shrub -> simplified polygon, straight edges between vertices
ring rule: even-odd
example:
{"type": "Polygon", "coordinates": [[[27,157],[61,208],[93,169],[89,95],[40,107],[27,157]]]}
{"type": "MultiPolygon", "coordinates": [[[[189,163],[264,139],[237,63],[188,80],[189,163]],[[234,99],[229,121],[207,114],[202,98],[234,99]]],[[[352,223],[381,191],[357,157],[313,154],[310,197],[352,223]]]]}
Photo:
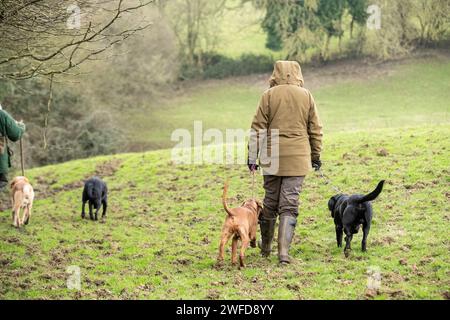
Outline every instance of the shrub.
{"type": "Polygon", "coordinates": [[[196,62],[194,66],[190,65],[184,65],[182,68],[182,79],[202,78],[207,79],[222,79],[228,77],[247,75],[251,74],[264,73],[272,71],[274,60],[272,56],[263,55],[245,54],[236,59],[212,52],[213,53],[207,53],[202,55],[202,59],[201,63],[197,57],[196,62]]]}
{"type": "MultiPolygon", "coordinates": [[[[54,94],[49,117],[49,123],[46,136],[49,148],[44,149],[43,144],[44,120],[47,113],[47,106],[48,90],[47,85],[36,80],[21,81],[19,85],[11,81],[0,82],[0,100],[5,110],[12,114],[17,120],[23,119],[27,126],[24,142],[26,162],[27,166],[35,166],[61,162],[79,158],[84,158],[102,154],[110,154],[119,149],[121,133],[108,113],[94,110],[95,106],[88,105],[84,99],[65,89],[58,86],[54,88],[54,94]]],[[[20,159],[18,144],[10,144],[16,154],[14,158],[16,165],[20,159]]]]}

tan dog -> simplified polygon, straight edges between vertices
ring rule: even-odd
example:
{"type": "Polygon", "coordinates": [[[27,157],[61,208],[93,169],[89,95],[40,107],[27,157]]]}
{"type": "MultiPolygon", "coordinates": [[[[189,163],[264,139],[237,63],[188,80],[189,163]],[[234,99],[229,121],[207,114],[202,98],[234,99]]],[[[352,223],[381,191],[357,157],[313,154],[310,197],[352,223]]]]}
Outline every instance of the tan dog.
{"type": "Polygon", "coordinates": [[[13,211],[13,224],[15,227],[19,227],[24,224],[27,225],[29,221],[34,198],[34,192],[33,188],[26,177],[18,176],[11,181],[11,196],[13,211]],[[20,217],[20,209],[23,209],[23,215],[22,220],[20,217]]]}
{"type": "Polygon", "coordinates": [[[254,199],[246,200],[240,207],[231,209],[228,206],[226,200],[226,196],[228,188],[228,183],[225,183],[222,198],[223,206],[228,215],[227,216],[222,231],[217,262],[220,264],[224,258],[224,249],[229,239],[233,236],[232,245],[232,263],[233,265],[237,263],[237,252],[238,240],[240,239],[242,243],[240,251],[240,267],[245,267],[245,251],[250,244],[254,247],[256,247],[256,235],[258,222],[258,218],[262,208],[262,206],[260,202],[254,199]]]}

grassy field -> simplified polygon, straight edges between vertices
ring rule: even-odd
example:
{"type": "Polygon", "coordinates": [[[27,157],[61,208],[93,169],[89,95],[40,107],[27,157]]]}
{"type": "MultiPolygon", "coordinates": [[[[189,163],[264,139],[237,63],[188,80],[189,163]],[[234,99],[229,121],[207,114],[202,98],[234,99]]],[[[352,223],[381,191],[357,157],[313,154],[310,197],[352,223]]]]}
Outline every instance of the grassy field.
{"type": "MultiPolygon", "coordinates": [[[[448,61],[423,59],[383,67],[375,73],[351,72],[335,68],[305,74],[319,105],[325,128],[324,170],[336,186],[348,193],[364,193],[372,190],[380,179],[388,180],[383,193],[374,203],[375,214],[366,254],[360,251],[360,234],[354,238],[352,254],[347,259],[335,243],[334,226],[327,208],[328,199],[335,193],[316,173],[307,177],[302,195],[299,221],[291,253],[296,262],[288,267],[278,267],[275,255],[267,259],[261,258],[256,249],[248,249],[247,269],[239,270],[226,263],[221,269],[215,266],[219,236],[224,217],[220,202],[223,183],[227,176],[231,178],[230,203],[237,205],[250,194],[250,178],[245,167],[216,165],[176,166],[172,163],[170,149],[89,159],[29,170],[27,174],[36,188],[37,199],[30,225],[20,230],[12,228],[6,193],[0,193],[0,298],[79,299],[143,298],[158,299],[422,299],[448,299],[450,295],[449,223],[450,217],[450,156],[449,85],[450,65],[448,61]],[[110,188],[110,209],[105,223],[80,220],[82,181],[93,174],[104,178],[110,188]],[[81,271],[81,291],[66,289],[68,266],[78,266],[81,271]],[[381,273],[381,286],[378,291],[367,291],[368,272],[374,269],[381,273]]],[[[128,111],[129,133],[137,132],[143,144],[170,146],[170,132],[176,128],[192,129],[192,120],[203,120],[205,128],[247,128],[264,85],[261,77],[196,84],[168,101],[157,111],[151,106],[134,116],[135,110],[128,111]]],[[[263,190],[258,187],[258,197],[263,198],[263,190]]]]}
{"type": "MultiPolygon", "coordinates": [[[[312,90],[325,126],[326,133],[366,129],[391,128],[439,123],[448,123],[450,119],[450,59],[447,57],[439,59],[422,58],[408,60],[403,62],[368,66],[364,64],[324,67],[325,71],[308,68],[304,70],[306,86],[312,90]]],[[[178,128],[193,129],[193,121],[202,120],[204,129],[215,128],[222,130],[229,128],[241,128],[245,129],[249,127],[261,94],[266,87],[269,75],[223,80],[209,81],[188,85],[177,92],[175,97],[156,104],[151,104],[120,114],[123,123],[127,125],[126,132],[134,151],[172,147],[175,143],[170,141],[171,132],[178,128]]]]}
{"type": "MultiPolygon", "coordinates": [[[[324,155],[325,169],[335,184],[347,192],[366,192],[373,189],[379,179],[387,179],[388,183],[380,197],[374,204],[375,212],[367,253],[362,253],[359,246],[360,236],[355,237],[351,256],[347,259],[335,244],[333,223],[327,211],[327,201],[334,191],[315,174],[308,176],[301,200],[300,219],[292,249],[295,262],[291,267],[278,267],[275,256],[268,259],[261,258],[256,249],[248,249],[248,268],[239,271],[227,263],[221,268],[214,267],[221,225],[225,216],[219,200],[224,179],[231,177],[230,203],[236,204],[249,195],[250,180],[245,168],[236,166],[174,166],[170,160],[170,152],[165,150],[138,154],[126,154],[113,157],[103,157],[32,170],[28,173],[37,190],[37,199],[30,225],[20,231],[10,227],[10,211],[0,214],[0,299],[21,298],[89,298],[230,299],[234,298],[255,299],[391,299],[421,298],[441,299],[449,297],[450,280],[449,259],[449,169],[450,125],[409,129],[386,129],[327,135],[324,155]],[[110,210],[105,223],[80,220],[80,200],[82,180],[93,174],[102,175],[108,183],[110,191],[110,210]],[[73,265],[81,267],[82,291],[68,290],[66,268],[73,265]],[[382,274],[381,288],[376,292],[366,291],[367,273],[372,268],[378,269],[382,274]]],[[[263,191],[258,189],[259,196],[263,197],[263,191]]]]}
{"type": "Polygon", "coordinates": [[[282,55],[282,53],[273,51],[265,47],[266,35],[262,29],[260,24],[264,16],[264,10],[256,10],[249,1],[241,6],[239,1],[233,0],[228,0],[228,7],[233,9],[224,11],[224,13],[220,18],[220,32],[215,36],[219,39],[216,50],[222,54],[230,57],[237,58],[243,54],[253,54],[260,55],[260,54],[277,57],[282,55]]]}

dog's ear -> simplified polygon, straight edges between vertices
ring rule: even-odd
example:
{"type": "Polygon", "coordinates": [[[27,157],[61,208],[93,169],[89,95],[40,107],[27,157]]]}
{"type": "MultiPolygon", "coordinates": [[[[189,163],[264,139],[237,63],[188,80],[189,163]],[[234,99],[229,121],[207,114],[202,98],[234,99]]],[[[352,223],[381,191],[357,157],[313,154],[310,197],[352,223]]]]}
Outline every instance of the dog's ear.
{"type": "Polygon", "coordinates": [[[13,189],[14,189],[14,188],[18,181],[17,177],[13,179],[10,184],[10,188],[13,189]]]}
{"type": "Polygon", "coordinates": [[[331,212],[333,212],[336,204],[336,196],[333,196],[328,202],[328,207],[331,212]]]}

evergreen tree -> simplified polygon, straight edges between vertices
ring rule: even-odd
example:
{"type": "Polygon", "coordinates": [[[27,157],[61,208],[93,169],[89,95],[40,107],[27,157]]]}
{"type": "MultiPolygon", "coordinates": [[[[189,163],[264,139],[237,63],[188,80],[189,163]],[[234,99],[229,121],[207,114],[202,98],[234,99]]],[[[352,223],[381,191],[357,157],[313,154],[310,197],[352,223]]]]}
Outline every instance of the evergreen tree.
{"type": "Polygon", "coordinates": [[[330,41],[333,36],[341,37],[343,33],[342,24],[342,18],[344,14],[346,4],[345,0],[335,0],[331,1],[327,0],[320,0],[317,12],[317,15],[320,22],[321,27],[325,32],[326,36],[325,39],[325,43],[323,49],[321,53],[321,59],[325,61],[328,57],[329,45],[330,41]]]}
{"type": "Polygon", "coordinates": [[[367,0],[347,0],[347,5],[349,13],[350,14],[352,18],[350,26],[350,35],[351,39],[353,37],[353,33],[354,25],[355,22],[361,25],[365,24],[367,20],[368,16],[367,12],[368,2],[367,0]]]}

